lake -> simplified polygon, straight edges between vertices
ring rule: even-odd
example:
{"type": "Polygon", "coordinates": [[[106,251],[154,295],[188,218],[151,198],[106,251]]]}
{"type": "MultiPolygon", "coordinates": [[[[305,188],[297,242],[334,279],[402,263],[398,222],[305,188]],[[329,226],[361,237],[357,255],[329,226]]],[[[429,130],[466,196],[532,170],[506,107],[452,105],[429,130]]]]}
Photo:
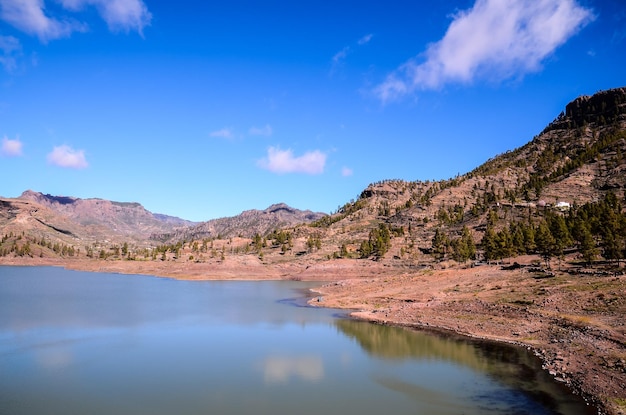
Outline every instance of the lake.
{"type": "Polygon", "coordinates": [[[80,272],[51,267],[0,267],[0,414],[360,414],[592,414],[596,412],[541,370],[540,362],[525,349],[372,324],[345,318],[342,311],[304,306],[308,289],[320,283],[277,281],[181,281],[154,277],[80,272]]]}

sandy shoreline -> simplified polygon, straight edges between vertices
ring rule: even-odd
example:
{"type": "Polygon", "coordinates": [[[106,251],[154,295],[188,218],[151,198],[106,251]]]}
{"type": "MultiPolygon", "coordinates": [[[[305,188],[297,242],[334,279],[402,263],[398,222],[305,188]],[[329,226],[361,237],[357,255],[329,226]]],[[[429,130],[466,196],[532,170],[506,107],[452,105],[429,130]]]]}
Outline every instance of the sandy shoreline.
{"type": "Polygon", "coordinates": [[[469,268],[411,270],[386,266],[370,261],[332,261],[313,264],[292,263],[265,265],[255,263],[189,264],[147,261],[114,261],[2,258],[0,265],[58,266],[76,270],[148,275],[193,280],[280,280],[333,281],[318,288],[319,296],[310,301],[311,305],[352,310],[353,317],[378,323],[448,332],[479,339],[511,343],[530,348],[543,360],[545,370],[598,407],[600,412],[613,415],[626,413],[626,276],[586,275],[582,276],[559,273],[549,278],[534,274],[526,269],[506,270],[494,265],[469,268]]]}

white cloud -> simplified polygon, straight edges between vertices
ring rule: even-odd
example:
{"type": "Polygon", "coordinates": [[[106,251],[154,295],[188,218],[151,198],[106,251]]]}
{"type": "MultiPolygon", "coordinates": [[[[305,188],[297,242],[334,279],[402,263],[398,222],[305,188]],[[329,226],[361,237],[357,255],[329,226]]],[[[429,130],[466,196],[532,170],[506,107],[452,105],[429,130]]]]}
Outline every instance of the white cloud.
{"type": "Polygon", "coordinates": [[[254,127],[254,126],[250,128],[249,133],[250,135],[265,136],[270,136],[273,134],[273,130],[271,126],[268,124],[264,125],[266,126],[260,127],[254,127]]]}
{"type": "Polygon", "coordinates": [[[437,89],[448,83],[470,83],[479,78],[499,81],[541,70],[541,62],[595,17],[591,10],[579,6],[574,0],[477,0],[473,7],[456,15],[442,39],[430,45],[420,58],[425,58],[420,64],[417,58],[410,60],[401,66],[373,91],[383,101],[395,99],[419,89],[437,89]]]}
{"type": "Polygon", "coordinates": [[[44,0],[0,0],[0,18],[11,25],[20,30],[31,35],[37,36],[42,42],[46,42],[50,40],[67,37],[74,31],[86,31],[86,25],[70,20],[60,20],[47,16],[44,12],[44,0]]]}
{"type": "Polygon", "coordinates": [[[229,139],[234,137],[234,134],[232,128],[228,128],[226,127],[219,130],[214,131],[209,134],[211,137],[228,138],[230,138],[229,139]]]}
{"type": "Polygon", "coordinates": [[[76,11],[80,10],[85,6],[94,6],[105,21],[111,31],[121,31],[128,32],[135,29],[139,34],[143,35],[143,29],[151,23],[152,15],[142,0],[59,0],[66,9],[76,11]]]}
{"type": "Polygon", "coordinates": [[[353,175],[353,170],[349,168],[344,166],[341,171],[342,176],[344,177],[348,177],[353,175]]]}
{"type": "Polygon", "coordinates": [[[66,145],[54,147],[52,152],[48,154],[47,159],[50,164],[66,168],[82,169],[88,167],[88,164],[85,158],[84,150],[76,150],[66,145]]]}
{"type": "Polygon", "coordinates": [[[17,56],[21,55],[22,48],[20,43],[18,39],[12,36],[0,36],[0,65],[2,65],[7,72],[11,72],[16,69],[17,65],[17,56]]]}
{"type": "MultiPolygon", "coordinates": [[[[83,32],[88,29],[88,25],[80,22],[75,19],[66,17],[60,18],[46,14],[44,0],[0,0],[0,18],[19,30],[31,35],[36,36],[43,42],[70,36],[74,32],[83,32]]],[[[127,32],[134,30],[143,36],[143,29],[150,24],[152,16],[144,2],[140,0],[57,0],[65,10],[72,12],[79,12],[86,6],[94,6],[111,31],[122,31],[127,32]]]]}
{"type": "Polygon", "coordinates": [[[275,173],[295,173],[318,174],[323,173],[327,155],[318,150],[308,152],[298,157],[294,156],[292,150],[281,150],[276,147],[269,147],[267,157],[258,161],[260,167],[275,173]]]}
{"type": "Polygon", "coordinates": [[[2,145],[0,148],[0,154],[4,156],[11,157],[16,157],[22,155],[22,147],[23,145],[21,141],[17,138],[13,140],[10,139],[5,136],[2,141],[2,145]]]}
{"type": "Polygon", "coordinates": [[[358,45],[364,45],[370,42],[373,36],[373,34],[367,34],[358,40],[358,45]]]}

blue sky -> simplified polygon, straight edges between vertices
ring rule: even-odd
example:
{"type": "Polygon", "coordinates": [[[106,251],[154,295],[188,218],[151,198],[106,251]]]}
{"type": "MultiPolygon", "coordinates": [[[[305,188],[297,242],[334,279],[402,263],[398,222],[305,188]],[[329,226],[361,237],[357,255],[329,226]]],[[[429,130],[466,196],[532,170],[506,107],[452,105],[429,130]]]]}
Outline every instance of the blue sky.
{"type": "Polygon", "coordinates": [[[0,0],[0,196],[15,197],[28,188],[50,194],[142,203],[149,210],[198,221],[233,215],[247,209],[262,209],[280,201],[301,209],[330,212],[354,198],[370,183],[386,179],[437,180],[465,173],[497,154],[519,147],[533,138],[577,96],[626,85],[626,4],[621,0],[490,0],[420,2],[416,1],[232,1],[226,2],[143,0],[0,0]]]}

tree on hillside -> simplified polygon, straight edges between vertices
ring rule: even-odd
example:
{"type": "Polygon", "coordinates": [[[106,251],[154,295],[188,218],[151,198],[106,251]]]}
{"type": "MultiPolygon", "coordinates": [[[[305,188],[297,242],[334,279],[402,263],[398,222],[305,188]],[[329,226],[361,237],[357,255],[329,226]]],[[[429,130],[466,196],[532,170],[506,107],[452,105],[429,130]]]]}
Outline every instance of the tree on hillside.
{"type": "Polygon", "coordinates": [[[564,249],[572,245],[573,241],[563,216],[556,214],[548,215],[548,224],[550,232],[554,240],[552,247],[552,255],[559,259],[559,269],[564,255],[564,249]]]}
{"type": "Polygon", "coordinates": [[[453,249],[453,255],[454,259],[458,262],[465,262],[470,259],[475,259],[476,253],[476,248],[471,234],[468,227],[464,225],[461,237],[453,240],[451,244],[453,249]]]}
{"type": "Polygon", "coordinates": [[[447,236],[440,228],[436,228],[434,236],[432,240],[432,252],[434,256],[437,260],[442,260],[447,253],[447,249],[449,244],[449,241],[447,236]]]}
{"type": "Polygon", "coordinates": [[[551,258],[553,257],[554,250],[553,249],[555,242],[554,238],[551,233],[549,228],[545,221],[542,221],[538,226],[535,232],[535,240],[538,252],[544,260],[548,268],[550,267],[549,263],[551,258]]]}
{"type": "Polygon", "coordinates": [[[484,256],[486,261],[490,261],[498,259],[497,254],[497,246],[496,235],[495,231],[492,226],[488,226],[483,237],[481,241],[481,245],[484,252],[484,256]]]}
{"type": "Polygon", "coordinates": [[[382,258],[384,256],[391,246],[391,231],[385,223],[380,223],[378,227],[371,230],[367,241],[362,241],[359,250],[361,258],[367,258],[373,255],[378,259],[382,258]]]}
{"type": "Polygon", "coordinates": [[[576,230],[574,233],[576,235],[575,239],[578,244],[579,251],[583,259],[588,265],[592,263],[596,258],[598,254],[598,251],[596,247],[596,243],[590,230],[588,225],[584,222],[579,220],[575,222],[576,230]]]}

